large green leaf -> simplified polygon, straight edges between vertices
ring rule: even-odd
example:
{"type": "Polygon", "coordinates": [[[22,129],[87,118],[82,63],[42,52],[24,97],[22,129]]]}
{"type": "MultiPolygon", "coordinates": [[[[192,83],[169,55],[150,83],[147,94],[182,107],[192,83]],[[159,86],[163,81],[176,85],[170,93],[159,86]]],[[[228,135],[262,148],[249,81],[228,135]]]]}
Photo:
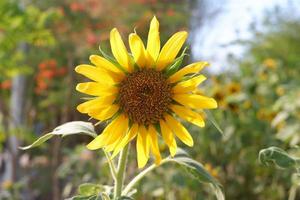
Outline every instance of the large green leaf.
{"type": "Polygon", "coordinates": [[[96,137],[97,135],[95,132],[93,124],[88,122],[78,121],[72,121],[74,122],[69,122],[64,124],[57,127],[51,132],[47,134],[46,134],[39,138],[30,145],[24,147],[20,147],[20,149],[25,150],[38,146],[45,142],[51,138],[56,135],[59,135],[63,137],[66,136],[70,135],[81,134],[88,135],[92,137],[96,137]]]}
{"type": "Polygon", "coordinates": [[[300,167],[298,165],[299,159],[294,157],[290,155],[285,151],[280,148],[276,147],[273,147],[275,146],[264,149],[262,149],[259,153],[259,161],[263,164],[267,166],[274,165],[277,167],[285,169],[286,168],[296,168],[300,167]]]}
{"type": "Polygon", "coordinates": [[[185,151],[181,150],[179,150],[177,154],[176,154],[174,158],[170,158],[169,160],[175,162],[184,168],[195,178],[202,183],[204,183],[209,184],[212,188],[218,200],[224,200],[225,198],[223,193],[221,184],[206,170],[202,164],[191,158],[189,156],[185,151]]]}

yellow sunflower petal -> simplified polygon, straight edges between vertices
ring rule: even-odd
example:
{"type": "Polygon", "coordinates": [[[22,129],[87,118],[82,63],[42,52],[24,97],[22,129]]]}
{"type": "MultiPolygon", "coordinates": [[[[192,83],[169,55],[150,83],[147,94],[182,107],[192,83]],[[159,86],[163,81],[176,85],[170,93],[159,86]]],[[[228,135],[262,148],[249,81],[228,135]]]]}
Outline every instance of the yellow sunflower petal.
{"type": "Polygon", "coordinates": [[[82,113],[87,113],[90,108],[95,106],[96,107],[98,106],[96,105],[101,105],[102,103],[101,101],[102,99],[98,97],[98,98],[93,99],[80,104],[77,106],[77,110],[82,113]]]}
{"type": "Polygon", "coordinates": [[[168,145],[171,156],[174,156],[175,155],[177,150],[177,146],[176,141],[172,132],[165,122],[162,120],[160,120],[160,125],[162,136],[167,145],[168,145]]]}
{"type": "Polygon", "coordinates": [[[96,82],[84,82],[86,83],[81,83],[77,84],[76,89],[78,91],[82,93],[84,93],[90,95],[97,96],[101,96],[105,95],[114,94],[118,92],[118,88],[114,86],[109,86],[96,82]]]}
{"type": "Polygon", "coordinates": [[[147,47],[147,51],[149,55],[154,62],[157,60],[160,50],[160,44],[159,27],[159,23],[155,15],[151,21],[148,36],[147,47]]]}
{"type": "Polygon", "coordinates": [[[96,66],[100,68],[104,68],[105,69],[116,73],[124,76],[124,73],[119,69],[112,63],[106,59],[98,55],[91,55],[89,58],[91,62],[92,63],[96,66]]]}
{"type": "Polygon", "coordinates": [[[100,135],[98,136],[87,145],[87,148],[91,150],[95,150],[103,147],[112,143],[114,142],[112,140],[116,138],[120,138],[118,137],[121,133],[120,132],[126,122],[126,121],[123,115],[120,115],[116,118],[107,126],[106,127],[100,135]]]}
{"type": "Polygon", "coordinates": [[[169,64],[174,60],[180,50],[186,39],[188,35],[188,33],[184,31],[182,31],[174,34],[166,43],[163,47],[159,55],[156,65],[158,70],[162,70],[169,64]]]}
{"type": "Polygon", "coordinates": [[[137,152],[137,156],[138,166],[139,168],[143,168],[146,164],[149,158],[149,156],[147,156],[146,147],[147,149],[147,136],[146,134],[145,136],[143,131],[140,131],[142,129],[139,129],[139,134],[138,132],[137,139],[136,148],[137,152]]]}
{"type": "Polygon", "coordinates": [[[140,126],[139,129],[139,134],[142,136],[144,149],[145,153],[146,156],[149,157],[150,149],[150,144],[148,138],[148,132],[145,126],[140,126]]]}
{"type": "Polygon", "coordinates": [[[151,124],[149,127],[149,129],[150,143],[152,152],[155,158],[155,161],[156,165],[159,165],[161,161],[162,157],[161,159],[161,155],[160,153],[158,144],[157,133],[155,129],[151,124]]]}
{"type": "Polygon", "coordinates": [[[193,63],[187,66],[186,66],[178,71],[176,73],[169,77],[168,81],[171,83],[173,83],[178,81],[184,76],[188,74],[195,73],[196,73],[203,69],[204,67],[209,65],[209,63],[205,62],[196,62],[198,63],[193,63]]]}
{"type": "Polygon", "coordinates": [[[205,125],[205,123],[202,116],[199,114],[185,107],[177,105],[171,105],[170,108],[172,111],[180,117],[200,127],[204,127],[205,125]]]}
{"type": "MultiPolygon", "coordinates": [[[[111,144],[104,147],[104,150],[108,152],[110,152],[114,150],[118,144],[122,141],[123,138],[120,134],[120,137],[115,140],[117,141],[115,141],[111,144]]],[[[126,131],[125,129],[124,131],[126,131]]]]}
{"type": "Polygon", "coordinates": [[[127,117],[123,114],[121,114],[117,119],[119,120],[116,123],[116,124],[111,132],[110,136],[107,141],[106,144],[107,145],[113,144],[116,141],[121,137],[123,137],[126,132],[126,131],[128,128],[129,121],[128,117],[127,117]]]}
{"type": "Polygon", "coordinates": [[[119,110],[119,106],[115,104],[109,106],[105,106],[98,108],[89,110],[88,114],[93,118],[98,120],[102,121],[106,120],[110,118],[119,110]]]}
{"type": "Polygon", "coordinates": [[[86,146],[89,150],[96,150],[103,147],[104,146],[104,142],[106,141],[109,136],[109,133],[108,132],[104,132],[103,130],[103,133],[99,135],[86,146]]]}
{"type": "Polygon", "coordinates": [[[217,108],[217,102],[212,98],[206,97],[201,95],[191,94],[175,94],[173,97],[174,100],[183,105],[189,107],[196,109],[210,109],[217,108]]]}
{"type": "Polygon", "coordinates": [[[138,66],[142,68],[146,66],[147,63],[146,52],[143,42],[139,36],[135,33],[133,33],[129,35],[129,44],[134,60],[138,65],[138,66]]]}
{"type": "Polygon", "coordinates": [[[184,126],[171,116],[170,115],[166,115],[165,118],[166,122],[169,127],[182,142],[189,146],[193,146],[193,139],[189,133],[185,128],[184,126]]]}
{"type": "Polygon", "coordinates": [[[177,83],[172,89],[174,93],[185,93],[190,92],[196,89],[199,84],[206,80],[206,77],[202,75],[198,75],[200,76],[197,76],[185,81],[177,83]]]}
{"type": "Polygon", "coordinates": [[[114,56],[120,65],[124,67],[127,71],[131,72],[133,69],[131,63],[130,58],[128,54],[127,50],[122,40],[121,36],[116,28],[114,28],[110,33],[110,39],[111,49],[114,56]]]}
{"type": "Polygon", "coordinates": [[[100,97],[90,100],[78,105],[77,108],[78,111],[82,113],[88,113],[90,110],[99,108],[100,107],[105,107],[109,106],[115,101],[116,97],[116,95],[109,95],[101,97],[100,97]]]}
{"type": "Polygon", "coordinates": [[[134,123],[126,135],[123,139],[116,147],[114,150],[113,155],[112,153],[111,159],[112,159],[127,145],[131,140],[135,138],[138,132],[138,124],[135,123],[135,125],[134,123]]]}
{"type": "Polygon", "coordinates": [[[88,78],[97,82],[109,84],[113,84],[116,82],[112,79],[114,78],[110,76],[110,74],[103,70],[101,70],[98,68],[90,65],[82,64],[83,65],[78,65],[75,69],[76,72],[85,76],[88,78]]]}
{"type": "Polygon", "coordinates": [[[121,115],[120,115],[107,125],[100,135],[99,135],[86,146],[88,149],[93,150],[101,148],[106,145],[107,145],[108,141],[108,140],[111,136],[113,132],[112,131],[117,128],[121,126],[119,126],[121,119],[121,115]]]}

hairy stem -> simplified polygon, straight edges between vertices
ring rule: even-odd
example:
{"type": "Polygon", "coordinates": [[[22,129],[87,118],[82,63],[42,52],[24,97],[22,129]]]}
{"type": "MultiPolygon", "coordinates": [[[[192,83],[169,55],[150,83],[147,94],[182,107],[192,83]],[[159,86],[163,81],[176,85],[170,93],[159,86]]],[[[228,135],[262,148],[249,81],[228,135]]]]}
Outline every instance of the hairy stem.
{"type": "Polygon", "coordinates": [[[121,152],[119,157],[118,166],[115,182],[114,191],[114,200],[118,200],[116,199],[121,196],[122,190],[125,174],[126,164],[128,151],[129,145],[127,145],[121,152]]]}

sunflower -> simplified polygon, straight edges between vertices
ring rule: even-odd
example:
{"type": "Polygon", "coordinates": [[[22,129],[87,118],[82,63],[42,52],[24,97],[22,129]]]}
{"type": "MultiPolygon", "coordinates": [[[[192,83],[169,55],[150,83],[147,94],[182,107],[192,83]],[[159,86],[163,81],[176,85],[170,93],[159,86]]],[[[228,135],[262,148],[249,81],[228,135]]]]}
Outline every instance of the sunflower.
{"type": "Polygon", "coordinates": [[[200,127],[204,127],[204,120],[197,111],[204,109],[210,109],[218,107],[216,101],[212,98],[203,96],[198,93],[197,86],[207,78],[197,73],[206,66],[208,66],[208,62],[197,62],[186,66],[178,70],[185,52],[180,57],[176,58],[184,43],[188,34],[184,31],[177,32],[170,38],[162,48],[160,48],[159,23],[155,16],[153,17],[150,26],[146,48],[140,37],[135,33],[129,34],[129,46],[132,54],[129,54],[116,27],[110,33],[110,43],[112,52],[114,59],[102,53],[104,57],[97,55],[91,55],[90,60],[93,65],[82,64],[74,68],[76,72],[83,75],[92,80],[91,82],[79,83],[76,88],[79,92],[94,96],[95,97],[77,106],[78,112],[85,113],[96,120],[109,122],[104,131],[86,146],[92,151],[103,147],[105,151],[113,152],[112,157],[116,155],[131,141],[136,138],[136,144],[138,167],[141,168],[145,166],[149,158],[150,152],[154,155],[155,163],[159,165],[161,158],[158,143],[160,136],[168,146],[171,156],[175,155],[177,148],[175,136],[185,144],[189,146],[193,146],[193,140],[189,132],[180,122],[177,118],[177,116],[200,127]]]}

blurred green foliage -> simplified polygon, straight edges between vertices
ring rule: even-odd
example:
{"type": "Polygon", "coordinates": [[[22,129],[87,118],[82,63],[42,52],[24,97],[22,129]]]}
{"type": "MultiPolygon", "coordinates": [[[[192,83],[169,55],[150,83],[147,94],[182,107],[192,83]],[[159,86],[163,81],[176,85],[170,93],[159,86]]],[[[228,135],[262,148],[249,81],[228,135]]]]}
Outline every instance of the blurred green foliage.
{"type": "Polygon", "coordinates": [[[290,172],[286,171],[279,172],[273,168],[266,168],[257,161],[258,154],[261,149],[271,146],[279,146],[284,148],[290,145],[299,145],[299,121],[300,117],[299,100],[299,69],[300,65],[299,58],[300,48],[298,44],[300,40],[298,32],[300,24],[297,19],[290,21],[280,18],[275,21],[276,26],[266,23],[264,32],[255,32],[254,39],[242,43],[247,49],[242,59],[236,59],[233,64],[239,69],[218,75],[209,85],[208,89],[219,103],[219,109],[213,112],[216,118],[224,132],[223,138],[218,135],[217,131],[209,126],[200,132],[195,130],[198,143],[197,147],[192,150],[200,159],[211,163],[218,171],[218,176],[225,188],[226,198],[231,199],[287,199],[292,182],[290,172]],[[206,152],[201,154],[198,152],[206,152]]]}
{"type": "Polygon", "coordinates": [[[46,24],[50,20],[54,17],[54,12],[51,10],[43,11],[36,7],[31,5],[22,5],[22,2],[18,1],[10,0],[5,0],[0,2],[0,44],[1,42],[0,51],[0,75],[1,73],[0,81],[2,81],[6,78],[10,78],[20,73],[28,72],[32,72],[32,68],[34,63],[28,61],[27,55],[24,54],[24,50],[21,45],[28,44],[32,47],[50,46],[54,44],[55,40],[52,33],[50,29],[47,29],[46,24]]]}

